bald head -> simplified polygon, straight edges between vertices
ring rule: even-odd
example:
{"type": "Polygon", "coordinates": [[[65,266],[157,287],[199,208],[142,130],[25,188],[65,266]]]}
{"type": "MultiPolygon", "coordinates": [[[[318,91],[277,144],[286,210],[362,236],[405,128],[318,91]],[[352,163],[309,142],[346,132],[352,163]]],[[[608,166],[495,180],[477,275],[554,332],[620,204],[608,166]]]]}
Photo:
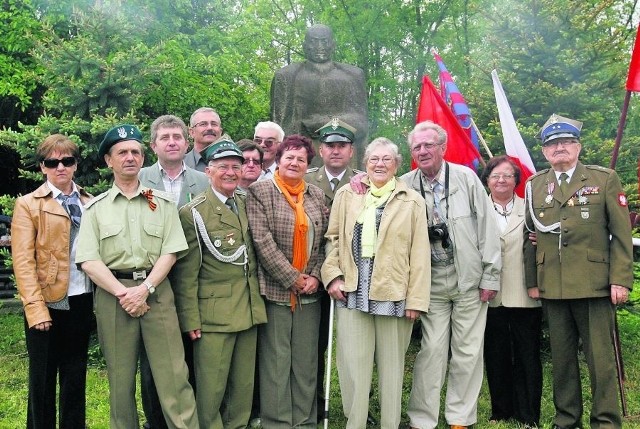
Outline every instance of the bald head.
{"type": "Polygon", "coordinates": [[[305,58],[310,61],[316,63],[325,63],[331,61],[335,50],[335,43],[332,31],[328,26],[319,24],[309,27],[305,35],[304,47],[305,58]]]}

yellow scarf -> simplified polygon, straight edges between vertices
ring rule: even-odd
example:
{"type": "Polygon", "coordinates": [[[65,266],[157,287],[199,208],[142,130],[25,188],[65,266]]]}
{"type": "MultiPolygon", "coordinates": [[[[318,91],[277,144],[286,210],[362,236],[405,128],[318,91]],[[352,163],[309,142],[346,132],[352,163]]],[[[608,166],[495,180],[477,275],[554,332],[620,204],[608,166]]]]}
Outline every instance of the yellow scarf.
{"type": "MultiPolygon", "coordinates": [[[[280,176],[277,169],[274,176],[275,182],[284,195],[287,201],[294,211],[295,215],[293,242],[293,255],[292,266],[302,273],[306,270],[306,266],[308,261],[307,248],[307,235],[309,224],[303,207],[305,183],[302,179],[299,184],[292,186],[285,183],[280,176]],[[297,202],[294,201],[293,196],[297,196],[297,202]]],[[[290,298],[291,310],[295,312],[295,307],[297,300],[295,292],[292,290],[290,298]]]]}
{"type": "Polygon", "coordinates": [[[376,209],[386,202],[396,187],[396,180],[395,176],[380,188],[378,188],[371,182],[370,187],[365,197],[365,205],[357,220],[357,222],[363,225],[361,239],[361,256],[367,258],[372,258],[375,254],[377,238],[376,221],[376,209]]]}

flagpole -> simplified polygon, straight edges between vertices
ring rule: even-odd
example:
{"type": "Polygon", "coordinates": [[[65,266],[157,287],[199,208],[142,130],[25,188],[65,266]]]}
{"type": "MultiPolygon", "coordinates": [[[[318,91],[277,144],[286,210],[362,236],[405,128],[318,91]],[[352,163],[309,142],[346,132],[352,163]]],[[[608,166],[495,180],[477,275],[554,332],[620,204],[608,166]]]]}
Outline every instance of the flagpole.
{"type": "Polygon", "coordinates": [[[609,168],[614,169],[616,165],[622,138],[627,116],[629,103],[630,101],[631,91],[627,89],[622,109],[615,142],[613,150],[609,168]]]}
{"type": "MultiPolygon", "coordinates": [[[[473,118],[471,118],[471,123],[479,138],[485,150],[489,156],[489,158],[493,158],[493,155],[481,134],[473,118]]],[[[484,168],[485,164],[486,165],[482,157],[481,156],[480,161],[484,168]]]]}

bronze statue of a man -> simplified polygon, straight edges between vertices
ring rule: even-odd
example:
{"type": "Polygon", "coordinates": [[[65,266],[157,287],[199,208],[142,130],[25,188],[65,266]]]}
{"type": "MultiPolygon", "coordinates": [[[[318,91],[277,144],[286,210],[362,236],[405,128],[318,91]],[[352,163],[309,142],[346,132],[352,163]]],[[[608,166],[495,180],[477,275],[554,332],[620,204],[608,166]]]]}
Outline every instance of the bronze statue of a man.
{"type": "Polygon", "coordinates": [[[355,138],[356,162],[361,162],[368,131],[368,119],[367,96],[364,73],[360,68],[350,65],[331,61],[336,47],[331,29],[325,25],[313,25],[306,31],[304,43],[305,62],[293,63],[278,70],[273,79],[271,89],[271,119],[283,127],[286,134],[302,134],[310,137],[317,143],[316,131],[334,117],[339,117],[356,128],[355,138]]]}

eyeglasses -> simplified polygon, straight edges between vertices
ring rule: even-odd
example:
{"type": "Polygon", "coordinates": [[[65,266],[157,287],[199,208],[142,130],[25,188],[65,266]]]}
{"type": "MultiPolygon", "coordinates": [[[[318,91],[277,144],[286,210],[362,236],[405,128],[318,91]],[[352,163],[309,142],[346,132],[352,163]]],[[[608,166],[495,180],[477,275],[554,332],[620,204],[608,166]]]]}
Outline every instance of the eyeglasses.
{"type": "Polygon", "coordinates": [[[389,166],[394,160],[394,158],[388,157],[382,158],[376,157],[372,157],[368,159],[368,163],[372,165],[376,165],[381,161],[385,166],[389,166]]]}
{"type": "Polygon", "coordinates": [[[241,171],[241,165],[237,165],[217,164],[219,165],[209,164],[210,168],[215,168],[223,172],[227,172],[227,171],[231,170],[235,173],[240,173],[241,171]]]}
{"type": "Polygon", "coordinates": [[[218,122],[214,121],[201,121],[192,126],[195,128],[202,128],[206,127],[210,125],[213,128],[218,127],[220,124],[218,122]]]}
{"type": "Polygon", "coordinates": [[[265,147],[270,148],[275,144],[279,142],[278,141],[272,138],[266,139],[255,137],[253,140],[253,142],[260,145],[260,144],[264,144],[265,147]]]}
{"type": "Polygon", "coordinates": [[[560,138],[560,139],[553,140],[542,144],[543,147],[550,147],[554,148],[560,146],[567,146],[578,143],[578,140],[572,139],[564,139],[560,138]]]}
{"type": "Polygon", "coordinates": [[[411,149],[412,152],[417,153],[423,148],[429,151],[433,150],[433,149],[442,145],[441,143],[421,143],[414,145],[411,149]]]}
{"type": "Polygon", "coordinates": [[[487,177],[491,180],[498,180],[500,179],[509,180],[515,177],[515,175],[513,174],[499,174],[495,173],[497,174],[491,174],[487,177]]]}
{"type": "Polygon", "coordinates": [[[42,162],[45,167],[50,169],[57,168],[60,163],[65,167],[69,167],[74,165],[75,163],[76,165],[76,158],[72,156],[68,156],[70,157],[63,157],[62,159],[48,158],[43,160],[42,162]]]}
{"type": "Polygon", "coordinates": [[[259,166],[263,163],[258,159],[249,158],[245,158],[243,162],[243,165],[248,165],[252,163],[255,165],[259,166]]]}

